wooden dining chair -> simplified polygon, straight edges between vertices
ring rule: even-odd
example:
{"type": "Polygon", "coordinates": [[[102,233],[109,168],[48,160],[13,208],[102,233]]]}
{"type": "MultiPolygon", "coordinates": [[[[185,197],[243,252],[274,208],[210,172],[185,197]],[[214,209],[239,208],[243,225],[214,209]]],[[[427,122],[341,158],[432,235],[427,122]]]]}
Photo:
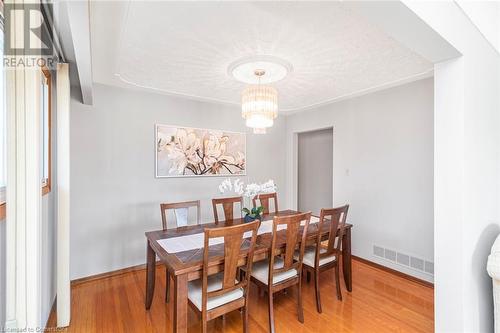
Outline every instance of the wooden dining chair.
{"type": "Polygon", "coordinates": [[[341,253],[341,242],[344,231],[349,204],[341,207],[330,209],[321,209],[320,218],[317,226],[319,231],[323,230],[323,226],[326,222],[330,222],[328,229],[328,240],[326,245],[321,236],[324,236],[325,232],[318,232],[318,234],[315,246],[307,247],[303,256],[303,269],[306,271],[309,282],[310,274],[314,275],[316,302],[318,314],[322,312],[319,284],[319,277],[320,273],[329,269],[334,268],[336,285],[337,299],[342,300],[339,271],[339,260],[341,253]]]}
{"type": "Polygon", "coordinates": [[[212,199],[212,203],[214,215],[215,222],[216,224],[220,221],[219,220],[217,209],[218,204],[223,206],[224,217],[224,220],[230,220],[234,219],[234,205],[239,203],[240,207],[240,218],[241,216],[241,210],[243,207],[243,198],[241,197],[230,197],[228,198],[222,198],[212,199]]]}
{"type": "Polygon", "coordinates": [[[272,193],[260,194],[252,199],[253,203],[253,207],[257,207],[257,201],[259,201],[261,206],[264,208],[264,214],[269,214],[270,212],[270,199],[273,199],[274,203],[274,212],[279,212],[278,205],[277,193],[276,192],[272,193]]]}
{"type": "Polygon", "coordinates": [[[202,278],[188,283],[188,299],[191,306],[201,314],[202,319],[201,324],[203,333],[207,332],[207,322],[234,310],[241,309],[243,316],[243,332],[248,332],[249,277],[247,276],[238,280],[238,274],[239,262],[246,256],[245,270],[251,273],[252,269],[254,250],[260,221],[256,220],[254,222],[219,228],[205,228],[203,259],[202,278]],[[223,253],[212,253],[212,259],[209,252],[217,252],[216,244],[211,251],[209,244],[213,238],[224,238],[223,253]],[[209,270],[218,265],[223,265],[223,271],[217,274],[209,275],[209,270]]]}
{"type": "Polygon", "coordinates": [[[266,291],[268,295],[269,325],[269,332],[275,333],[274,322],[273,299],[274,293],[296,285],[298,290],[297,295],[297,305],[298,319],[302,324],[304,321],[303,314],[301,288],[302,264],[302,259],[305,248],[307,231],[311,216],[311,212],[285,216],[275,216],[273,222],[273,230],[269,258],[265,260],[255,263],[251,274],[251,281],[255,283],[261,289],[266,291]],[[299,251],[299,256],[295,259],[294,254],[298,247],[299,251]],[[284,250],[278,251],[285,245],[284,250]],[[302,227],[300,223],[305,222],[302,227]]]}
{"type": "MultiPolygon", "coordinates": [[[[162,219],[162,226],[164,231],[168,229],[167,213],[170,209],[174,211],[175,221],[175,228],[189,225],[188,224],[189,216],[189,208],[196,208],[196,224],[201,224],[200,204],[200,200],[192,201],[173,203],[161,203],[160,207],[162,219]]],[[[168,304],[170,293],[170,275],[167,269],[166,274],[166,291],[165,300],[168,304]]]]}

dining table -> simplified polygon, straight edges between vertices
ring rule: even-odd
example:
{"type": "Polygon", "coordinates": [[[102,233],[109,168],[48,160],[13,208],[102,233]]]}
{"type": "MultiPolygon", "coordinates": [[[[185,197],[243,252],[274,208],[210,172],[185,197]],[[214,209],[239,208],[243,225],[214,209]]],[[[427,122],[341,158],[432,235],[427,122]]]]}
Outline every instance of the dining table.
{"type": "MultiPolygon", "coordinates": [[[[155,286],[155,278],[157,259],[167,268],[168,274],[173,277],[174,282],[173,312],[174,310],[173,331],[177,333],[187,332],[188,324],[188,282],[202,277],[204,228],[209,228],[229,226],[245,223],[243,218],[235,218],[235,219],[213,223],[198,224],[163,230],[145,232],[147,243],[147,267],[145,307],[149,310],[152,303],[155,286]]],[[[272,231],[272,221],[275,216],[285,216],[301,213],[294,210],[284,210],[262,216],[255,247],[253,261],[259,261],[268,257],[270,252],[272,231]]],[[[342,267],[345,284],[348,291],[352,291],[351,242],[351,224],[345,224],[343,234],[339,235],[342,239],[342,267]]],[[[210,262],[208,268],[210,274],[214,274],[223,270],[224,247],[223,240],[215,241],[210,246],[210,262]]],[[[322,239],[328,239],[330,220],[324,220],[322,230],[318,230],[318,216],[312,216],[307,231],[307,242],[313,244],[317,239],[319,231],[322,239]]],[[[286,240],[284,230],[277,230],[278,243],[284,247],[286,240]]],[[[244,265],[246,261],[246,254],[243,250],[238,263],[244,265]]]]}

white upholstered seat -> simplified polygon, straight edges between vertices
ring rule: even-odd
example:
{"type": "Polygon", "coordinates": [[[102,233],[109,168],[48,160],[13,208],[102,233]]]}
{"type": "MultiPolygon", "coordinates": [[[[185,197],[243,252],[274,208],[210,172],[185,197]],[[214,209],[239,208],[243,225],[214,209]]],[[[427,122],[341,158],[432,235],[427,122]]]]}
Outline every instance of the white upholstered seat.
{"type": "MultiPolygon", "coordinates": [[[[316,247],[309,247],[305,249],[303,260],[303,264],[308,266],[314,268],[315,262],[316,247]]],[[[336,256],[335,255],[331,255],[331,256],[320,258],[319,265],[322,266],[335,260],[336,256]]],[[[299,254],[297,251],[294,256],[296,260],[298,260],[299,254]]],[[[325,253],[327,249],[322,249],[321,248],[320,253],[325,253]]]]}
{"type": "MultiPolygon", "coordinates": [[[[218,296],[213,297],[209,297],[207,303],[207,311],[212,309],[236,300],[243,297],[244,293],[242,287],[237,289],[218,296]]],[[[192,281],[188,283],[188,297],[191,302],[202,312],[202,279],[197,279],[199,280],[192,281]]],[[[222,273],[214,275],[208,277],[208,283],[207,290],[208,292],[217,290],[221,289],[222,285],[223,274],[222,273]]]]}
{"type": "MultiPolygon", "coordinates": [[[[269,260],[264,260],[253,264],[252,272],[251,275],[260,281],[267,285],[268,284],[269,264],[269,260]]],[[[298,275],[297,269],[290,269],[290,270],[275,274],[273,277],[273,284],[275,284],[296,276],[298,275]]],[[[274,263],[274,268],[276,269],[281,268],[285,265],[283,259],[276,257],[274,263]]]]}

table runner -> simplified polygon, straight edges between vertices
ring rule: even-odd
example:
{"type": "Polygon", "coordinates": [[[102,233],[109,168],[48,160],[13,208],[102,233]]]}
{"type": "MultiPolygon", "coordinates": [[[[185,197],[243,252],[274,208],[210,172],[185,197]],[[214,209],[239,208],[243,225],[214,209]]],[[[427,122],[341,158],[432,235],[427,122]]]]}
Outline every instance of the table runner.
{"type": "MultiPolygon", "coordinates": [[[[199,233],[171,238],[158,240],[158,244],[169,253],[175,253],[187,251],[195,249],[199,249],[204,247],[204,232],[199,233]]],[[[273,220],[262,221],[257,233],[258,235],[272,232],[273,220]]],[[[210,239],[209,246],[225,243],[223,237],[210,239]]],[[[311,216],[310,224],[319,222],[319,218],[315,216],[311,216]]],[[[278,231],[281,230],[286,229],[286,225],[280,225],[277,229],[278,231]]],[[[250,231],[244,234],[244,238],[248,238],[252,236],[250,231]]],[[[300,224],[305,225],[305,221],[300,224]]]]}

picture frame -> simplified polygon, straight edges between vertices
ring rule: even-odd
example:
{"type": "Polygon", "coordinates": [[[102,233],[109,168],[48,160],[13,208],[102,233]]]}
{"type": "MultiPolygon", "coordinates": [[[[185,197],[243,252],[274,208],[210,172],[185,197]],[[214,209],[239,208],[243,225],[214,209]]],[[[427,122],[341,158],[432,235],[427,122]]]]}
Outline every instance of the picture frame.
{"type": "Polygon", "coordinates": [[[246,176],[246,133],[222,130],[200,128],[160,124],[155,124],[155,178],[189,177],[211,177],[246,176]]]}

